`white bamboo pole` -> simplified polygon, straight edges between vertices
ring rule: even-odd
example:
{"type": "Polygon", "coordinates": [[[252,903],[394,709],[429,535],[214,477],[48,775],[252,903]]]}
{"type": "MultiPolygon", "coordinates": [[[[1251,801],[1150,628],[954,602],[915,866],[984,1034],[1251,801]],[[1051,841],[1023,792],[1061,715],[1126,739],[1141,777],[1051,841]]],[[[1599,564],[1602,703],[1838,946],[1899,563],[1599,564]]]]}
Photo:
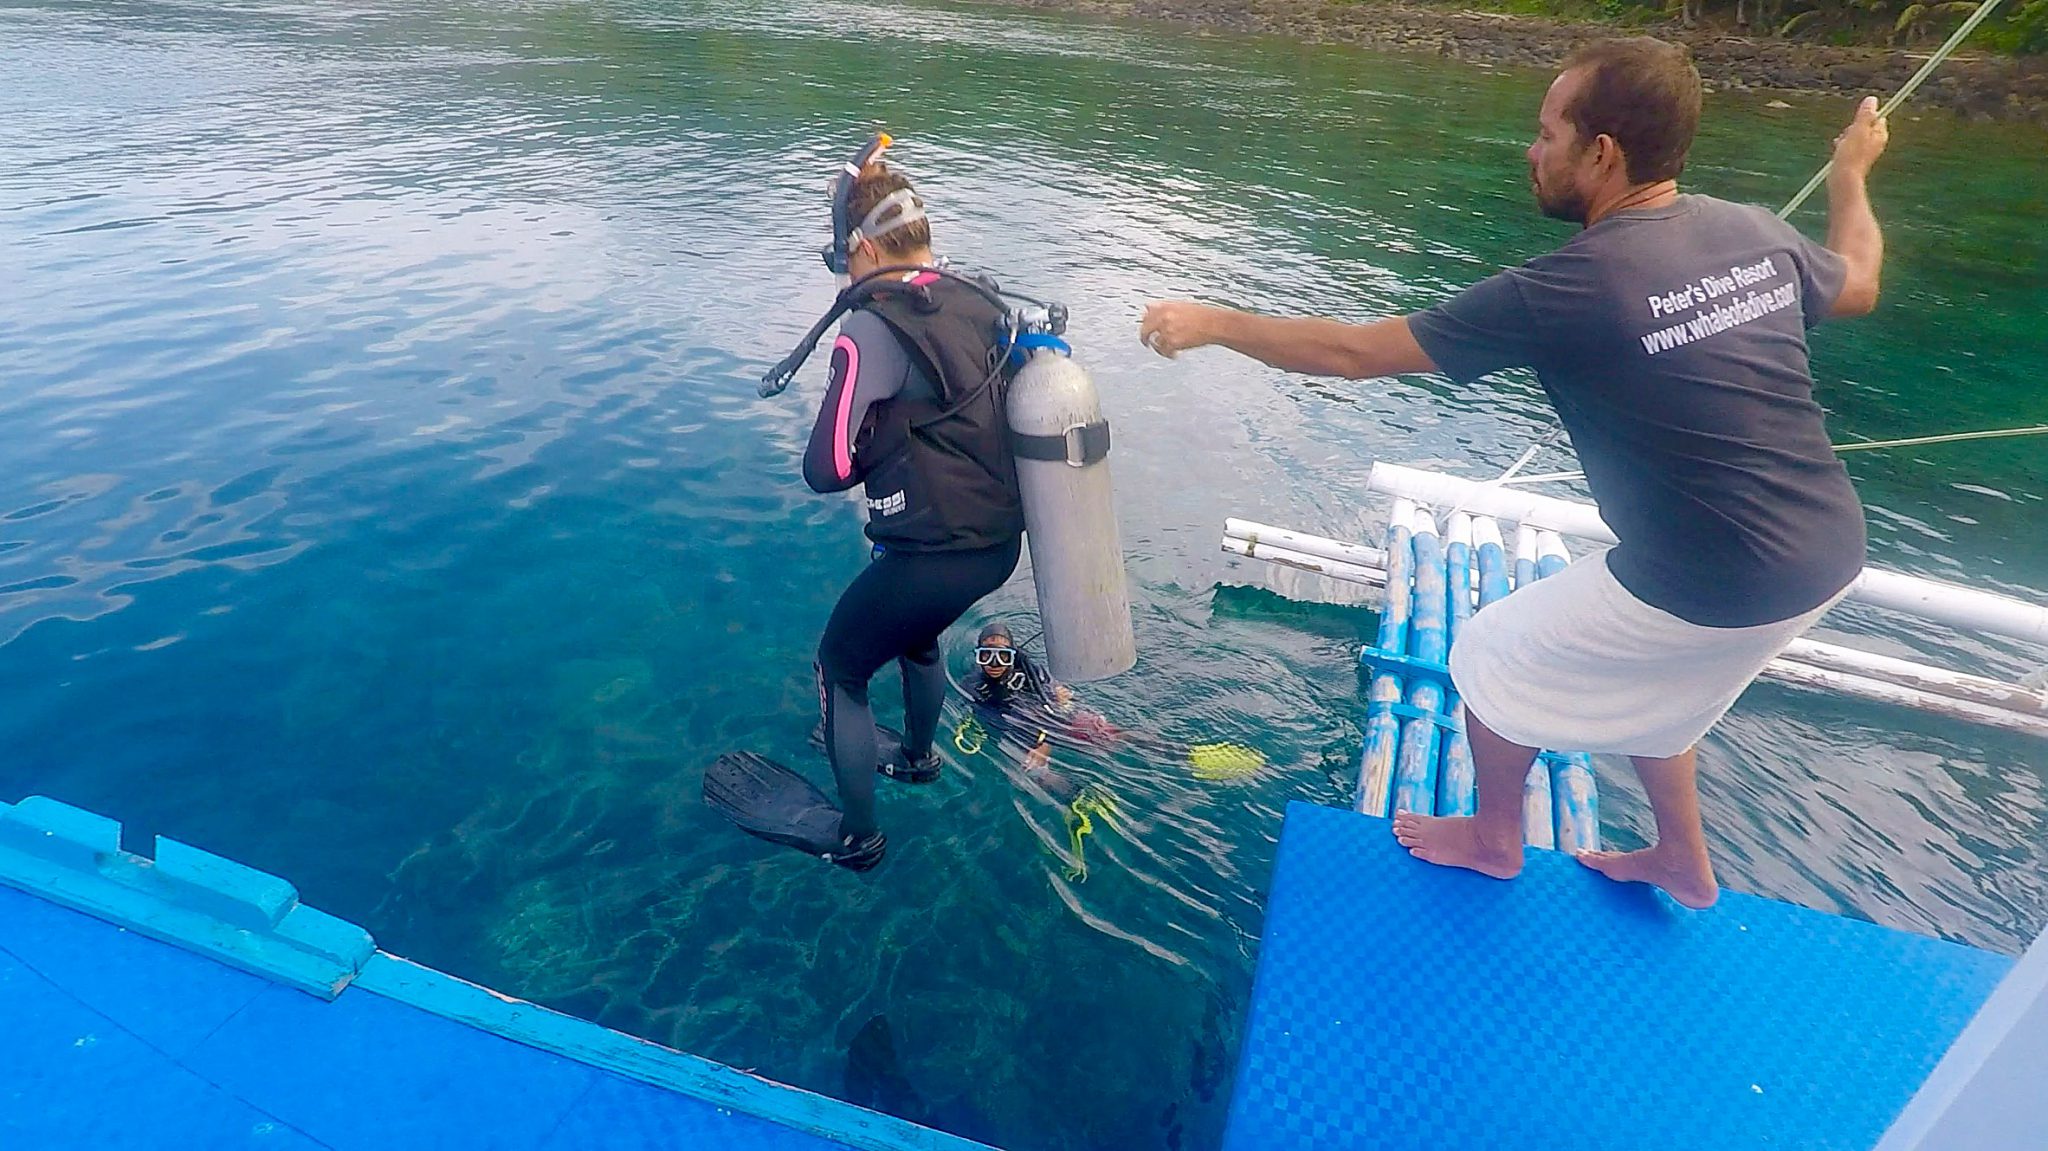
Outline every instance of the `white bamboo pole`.
{"type": "Polygon", "coordinates": [[[1377,461],[1372,466],[1367,485],[1371,490],[1429,503],[1460,507],[1466,511],[1536,528],[1547,528],[1565,535],[1609,543],[1618,542],[1593,505],[1551,497],[1515,488],[1377,461]]]}
{"type": "Polygon", "coordinates": [[[1788,685],[1832,692],[1942,715],[1969,722],[2048,738],[2048,716],[2026,714],[1850,673],[1824,669],[1800,662],[1779,658],[1772,661],[1763,672],[1764,677],[1788,685]]]}
{"type": "Polygon", "coordinates": [[[1514,588],[1518,590],[1528,585],[1538,578],[1538,545],[1539,529],[1532,524],[1522,523],[1517,525],[1514,554],[1511,567],[1514,588]]]}
{"type": "Polygon", "coordinates": [[[1222,542],[1222,550],[1227,553],[1263,560],[1345,582],[1372,587],[1384,587],[1387,581],[1384,561],[1372,568],[1277,546],[1261,541],[1255,544],[1250,541],[1227,537],[1222,542]]]}
{"type": "Polygon", "coordinates": [[[1232,518],[1225,521],[1224,537],[1242,541],[1253,549],[1237,553],[1252,556],[1269,546],[1350,564],[1385,569],[1387,554],[1381,548],[1349,543],[1246,520],[1232,518]]]}
{"type": "Polygon", "coordinates": [[[1462,544],[1469,548],[1474,543],[1472,516],[1460,511],[1451,513],[1447,518],[1445,530],[1445,543],[1450,544],[1462,544]]]}
{"type": "Polygon", "coordinates": [[[1874,568],[1865,568],[1851,587],[1849,596],[1856,600],[1968,630],[1994,633],[2022,639],[2048,643],[2048,608],[1962,586],[1874,568]]]}
{"type": "MultiPolygon", "coordinates": [[[[1233,519],[1226,522],[1226,535],[1221,542],[1221,550],[1229,554],[1264,560],[1283,566],[1362,586],[1385,587],[1386,579],[1385,551],[1233,519]],[[1290,540],[1286,547],[1277,542],[1281,537],[1290,540]],[[1238,528],[1257,529],[1238,534],[1238,528]]],[[[1469,593],[1476,608],[1479,596],[1476,587],[1469,593]]],[[[1492,542],[1499,544],[1499,534],[1496,526],[1492,531],[1492,542]]]]}
{"type": "Polygon", "coordinates": [[[1797,639],[1781,654],[1784,659],[1822,669],[1858,675],[1906,687],[2017,712],[2048,718],[2048,690],[2041,690],[1815,640],[1797,639]]]}
{"type": "Polygon", "coordinates": [[[1497,547],[1502,547],[1505,553],[1505,545],[1496,520],[1489,516],[1473,516],[1473,544],[1475,552],[1475,563],[1477,549],[1490,544],[1497,547]]]}
{"type": "MultiPolygon", "coordinates": [[[[2048,608],[1972,588],[1868,567],[1851,586],[1849,598],[1972,631],[1989,632],[2037,642],[2048,642],[2048,608]]],[[[1610,543],[1617,539],[1592,505],[1391,464],[1374,463],[1368,484],[1373,490],[1424,502],[1458,506],[1475,513],[1495,516],[1581,538],[1610,543]]]]}

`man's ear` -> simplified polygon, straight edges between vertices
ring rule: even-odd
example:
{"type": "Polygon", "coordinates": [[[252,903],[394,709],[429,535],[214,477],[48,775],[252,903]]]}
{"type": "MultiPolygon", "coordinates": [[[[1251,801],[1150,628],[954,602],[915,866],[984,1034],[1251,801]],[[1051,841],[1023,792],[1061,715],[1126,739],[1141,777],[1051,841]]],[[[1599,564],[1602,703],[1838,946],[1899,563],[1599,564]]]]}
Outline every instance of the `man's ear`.
{"type": "Polygon", "coordinates": [[[1596,137],[1594,144],[1596,151],[1596,165],[1604,175],[1612,171],[1626,171],[1626,161],[1620,145],[1613,136],[1603,133],[1596,137]]]}

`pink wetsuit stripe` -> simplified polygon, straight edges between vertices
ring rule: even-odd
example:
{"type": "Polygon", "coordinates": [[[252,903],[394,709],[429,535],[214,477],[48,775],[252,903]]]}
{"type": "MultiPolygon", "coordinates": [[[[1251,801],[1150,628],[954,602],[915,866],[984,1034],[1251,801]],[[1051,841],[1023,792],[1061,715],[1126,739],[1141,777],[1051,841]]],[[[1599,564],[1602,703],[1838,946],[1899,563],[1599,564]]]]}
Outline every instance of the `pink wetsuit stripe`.
{"type": "Polygon", "coordinates": [[[858,347],[851,339],[842,334],[836,340],[834,350],[844,352],[846,356],[846,368],[844,377],[840,382],[840,394],[834,429],[832,433],[833,455],[837,479],[843,482],[852,475],[850,413],[856,388],[859,357],[858,347]]]}

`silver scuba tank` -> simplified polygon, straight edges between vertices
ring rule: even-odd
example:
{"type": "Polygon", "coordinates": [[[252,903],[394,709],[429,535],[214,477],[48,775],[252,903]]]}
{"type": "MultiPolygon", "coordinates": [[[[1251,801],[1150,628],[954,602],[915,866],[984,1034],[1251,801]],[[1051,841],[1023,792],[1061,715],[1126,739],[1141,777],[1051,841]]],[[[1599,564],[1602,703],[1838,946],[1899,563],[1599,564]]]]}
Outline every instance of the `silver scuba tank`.
{"type": "Polygon", "coordinates": [[[1137,658],[1108,461],[1109,431],[1093,382],[1056,339],[1036,342],[1009,386],[1006,413],[1011,432],[1036,593],[1051,674],[1060,681],[1079,682],[1109,677],[1130,669],[1137,658]]]}

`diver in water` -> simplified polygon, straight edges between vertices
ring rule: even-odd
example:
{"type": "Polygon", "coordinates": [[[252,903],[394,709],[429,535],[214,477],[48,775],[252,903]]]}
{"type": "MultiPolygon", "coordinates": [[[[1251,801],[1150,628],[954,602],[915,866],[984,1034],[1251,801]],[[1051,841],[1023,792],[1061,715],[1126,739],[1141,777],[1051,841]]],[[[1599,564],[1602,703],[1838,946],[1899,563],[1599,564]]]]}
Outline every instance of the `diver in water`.
{"type": "Polygon", "coordinates": [[[1085,751],[1130,747],[1159,762],[1184,761],[1197,779],[1213,783],[1247,776],[1266,766],[1265,755],[1254,748],[1231,742],[1181,743],[1121,729],[1098,712],[1079,706],[1071,689],[1048,675],[1014,639],[1008,626],[998,620],[982,628],[975,651],[976,670],[969,692],[976,706],[972,720],[1037,752],[1054,744],[1085,751]]]}
{"type": "Polygon", "coordinates": [[[845,169],[834,190],[834,236],[825,261],[847,283],[828,315],[769,379],[785,383],[833,318],[845,316],[831,350],[829,383],[803,458],[804,480],[821,494],[864,485],[873,560],[841,594],[815,655],[823,740],[840,796],[837,808],[793,772],[750,752],[727,755],[706,772],[705,797],[746,831],[860,871],[876,865],[887,847],[875,815],[875,775],[922,784],[937,779],[941,763],[932,746],[947,685],[938,642],[946,627],[1009,578],[1017,565],[1024,522],[1003,405],[1010,339],[1009,313],[992,285],[947,270],[935,259],[924,205],[907,178],[878,159],[889,138],[878,135],[845,169]],[[891,661],[898,665],[905,698],[905,733],[881,747],[869,702],[869,680],[891,661]]]}
{"type": "Polygon", "coordinates": [[[1054,731],[1066,743],[1108,745],[1122,734],[1099,715],[1076,707],[1071,690],[1051,678],[1013,638],[1008,626],[998,621],[988,624],[980,631],[975,650],[976,669],[967,690],[973,702],[972,713],[955,730],[955,749],[969,755],[981,750],[991,732],[1002,742],[1026,749],[1018,765],[1024,779],[1059,805],[1068,832],[1068,853],[1064,875],[1074,883],[1086,879],[1085,840],[1093,831],[1096,817],[1114,823],[1120,811],[1114,796],[1100,786],[1080,782],[1054,768],[1052,758],[1054,731]]]}
{"type": "Polygon", "coordinates": [[[1040,734],[1033,746],[1053,740],[1075,745],[1111,746],[1123,739],[1123,732],[1098,713],[1077,706],[1070,688],[1052,679],[1014,640],[1007,625],[998,621],[983,627],[974,653],[977,669],[969,689],[979,712],[995,729],[1008,730],[1037,725],[1040,734]]]}
{"type": "Polygon", "coordinates": [[[1265,756],[1255,749],[1227,741],[1185,744],[1122,730],[1098,712],[1079,706],[1071,689],[1046,673],[1014,638],[1007,624],[996,620],[981,629],[975,650],[976,671],[967,690],[975,705],[973,713],[955,734],[961,751],[980,747],[979,727],[1028,750],[1024,763],[1027,773],[1058,798],[1062,789],[1046,782],[1060,778],[1050,774],[1050,754],[1054,744],[1087,752],[1129,747],[1158,762],[1185,762],[1198,780],[1217,782],[1251,775],[1265,765],[1265,756]]]}
{"type": "Polygon", "coordinates": [[[1052,757],[1056,745],[1091,753],[1129,746],[1159,763],[1184,762],[1200,782],[1220,782],[1251,776],[1266,765],[1264,754],[1236,743],[1181,744],[1120,729],[1098,712],[1079,706],[1071,689],[1052,678],[1014,638],[1009,625],[997,620],[981,629],[974,652],[975,670],[966,689],[974,708],[953,733],[956,750],[967,756],[983,750],[990,735],[1023,755],[1010,754],[1025,780],[1061,806],[1069,837],[1066,878],[1073,882],[1086,879],[1085,842],[1098,819],[1117,827],[1122,806],[1110,790],[1093,782],[1081,782],[1055,768],[1052,757]]]}
{"type": "Polygon", "coordinates": [[[1070,804],[1080,795],[1080,786],[1051,769],[1050,725],[1055,725],[1059,708],[1071,707],[1072,691],[1050,679],[1013,640],[1007,625],[996,621],[981,629],[975,650],[976,670],[968,690],[975,705],[974,714],[955,731],[956,743],[963,751],[970,746],[979,751],[983,739],[974,731],[980,717],[999,736],[1017,736],[1019,729],[1037,724],[1036,740],[1013,740],[1029,747],[1021,766],[1027,778],[1059,803],[1070,804]]]}

